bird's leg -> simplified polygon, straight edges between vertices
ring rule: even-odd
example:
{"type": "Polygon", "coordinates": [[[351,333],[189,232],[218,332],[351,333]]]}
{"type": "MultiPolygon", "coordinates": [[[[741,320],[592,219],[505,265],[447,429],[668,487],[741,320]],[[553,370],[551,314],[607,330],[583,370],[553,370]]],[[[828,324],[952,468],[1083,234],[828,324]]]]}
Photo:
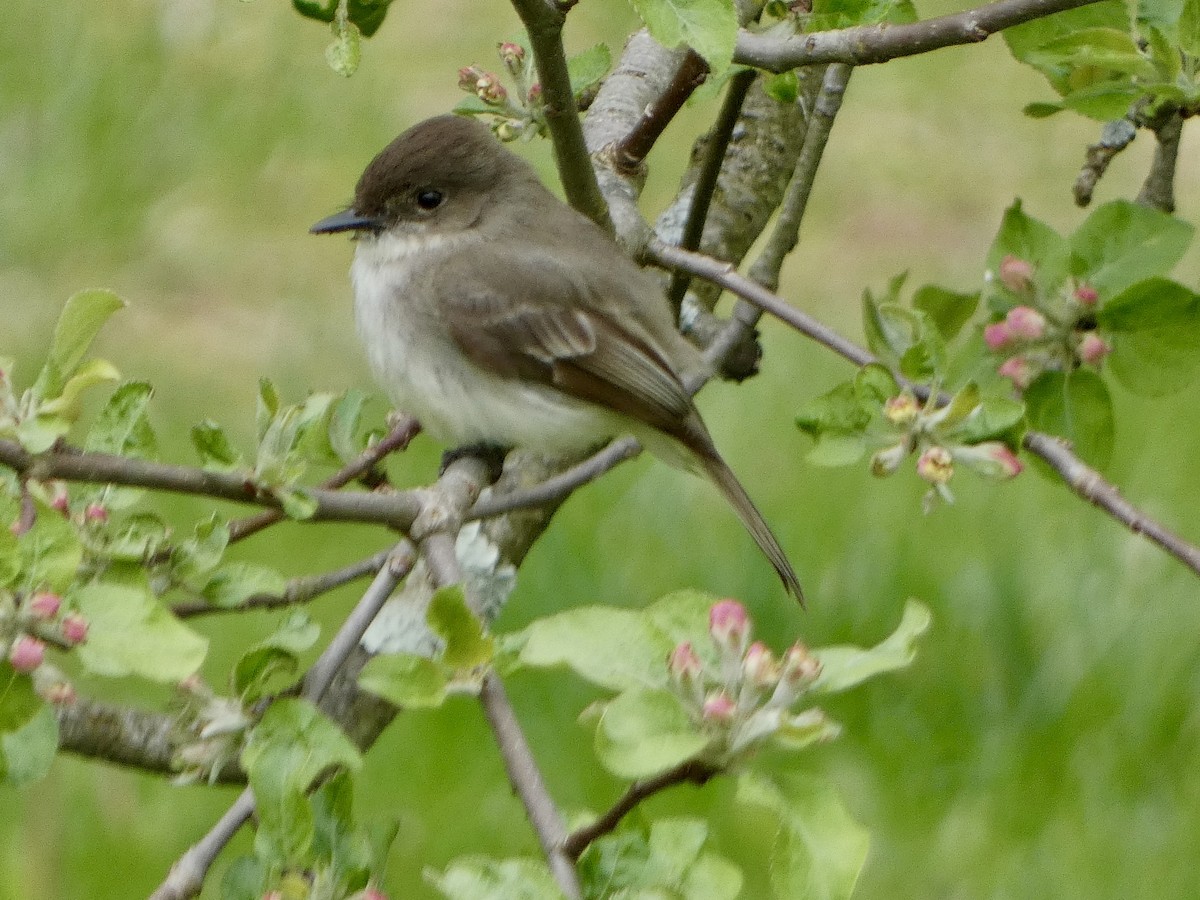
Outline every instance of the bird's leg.
{"type": "Polygon", "coordinates": [[[502,472],[505,459],[509,449],[494,443],[480,442],[449,449],[443,453],[439,475],[443,473],[453,463],[462,457],[475,457],[485,462],[489,467],[492,481],[497,481],[502,472]]]}

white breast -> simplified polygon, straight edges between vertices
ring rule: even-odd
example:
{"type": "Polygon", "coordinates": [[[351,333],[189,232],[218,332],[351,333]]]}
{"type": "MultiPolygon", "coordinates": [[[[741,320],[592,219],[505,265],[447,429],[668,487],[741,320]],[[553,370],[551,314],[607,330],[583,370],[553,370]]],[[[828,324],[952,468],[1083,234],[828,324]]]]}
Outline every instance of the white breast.
{"type": "Polygon", "coordinates": [[[527,447],[554,453],[581,449],[625,431],[618,416],[596,406],[572,399],[553,388],[490,375],[471,362],[453,341],[433,305],[429,274],[441,252],[470,252],[458,246],[465,238],[439,235],[403,236],[387,233],[364,237],[359,239],[351,272],[354,289],[356,322],[374,374],[398,409],[414,415],[432,436],[457,445],[484,442],[527,447]]]}

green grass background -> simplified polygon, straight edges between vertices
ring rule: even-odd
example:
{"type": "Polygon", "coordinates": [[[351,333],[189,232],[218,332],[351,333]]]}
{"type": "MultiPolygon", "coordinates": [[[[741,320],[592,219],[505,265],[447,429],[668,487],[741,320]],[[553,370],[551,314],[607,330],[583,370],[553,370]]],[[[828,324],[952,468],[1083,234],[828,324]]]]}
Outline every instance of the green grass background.
{"type": "MultiPolygon", "coordinates": [[[[771,642],[874,642],[892,629],[909,595],[930,605],[936,622],[914,667],[828,704],[846,735],[796,764],[831,776],[873,838],[860,898],[1191,898],[1200,846],[1200,588],[1181,566],[1059,487],[1031,473],[1003,487],[961,478],[957,505],[923,517],[915,476],[875,481],[863,469],[821,470],[805,464],[806,441],[790,423],[798,406],[848,374],[848,366],[787,330],[767,324],[764,375],[740,387],[713,385],[700,400],[719,442],[780,534],[809,590],[810,612],[794,611],[741,529],[706,486],[646,459],[624,467],[571,499],[529,558],[501,626],[514,628],[547,611],[590,602],[639,606],[678,586],[696,586],[745,599],[771,642]]],[[[370,383],[351,326],[347,241],[307,236],[307,225],[348,201],[360,167],[401,128],[458,102],[455,69],[472,62],[495,66],[494,42],[518,32],[514,13],[499,0],[399,0],[350,81],[335,77],[323,62],[328,32],[278,0],[110,0],[106,3],[13,1],[0,28],[0,353],[18,359],[18,380],[34,375],[62,300],[80,287],[111,286],[131,302],[99,343],[127,376],[151,379],[158,389],[154,416],[167,458],[189,462],[188,427],[212,416],[245,440],[251,432],[256,378],[269,375],[291,396],[370,383]]],[[[1070,202],[1070,181],[1098,125],[1064,116],[1034,123],[1019,110],[1050,90],[994,41],[856,72],[782,290],[791,301],[857,338],[859,293],[906,269],[914,282],[972,289],[1004,207],[1021,196],[1028,212],[1069,231],[1083,218],[1070,202]]],[[[0,897],[124,898],[144,896],[232,799],[231,791],[169,787],[158,779],[64,756],[44,782],[21,791],[0,787],[0,897]]],[[[420,872],[462,853],[532,853],[536,844],[506,783],[477,706],[461,700],[437,712],[402,715],[372,752],[357,795],[360,816],[400,818],[386,885],[394,897],[431,897],[420,872]]],[[[1119,432],[1111,474],[1128,497],[1193,539],[1200,539],[1198,388],[1151,403],[1115,391],[1119,432]]],[[[567,810],[605,807],[621,788],[597,769],[576,715],[592,695],[564,677],[518,676],[510,688],[556,797],[567,810]]],[[[330,568],[387,543],[379,531],[291,525],[274,529],[237,551],[297,574],[330,568]]],[[[646,810],[660,816],[697,802],[714,817],[716,847],[747,868],[746,897],[762,896],[771,837],[731,809],[726,784],[656,798],[646,810]]],[[[656,151],[644,207],[652,217],[673,190],[691,137],[713,107],[689,108],[656,151]]],[[[570,50],[605,39],[618,51],[634,17],[624,2],[588,0],[571,12],[570,50]]],[[[239,647],[272,628],[274,616],[202,624],[215,643],[207,673],[218,685],[239,647]]],[[[1150,155],[1146,137],[1114,163],[1097,199],[1133,196],[1150,155]]],[[[1193,218],[1200,203],[1197,130],[1187,128],[1179,182],[1180,211],[1193,218]]],[[[438,449],[423,438],[395,469],[399,481],[416,484],[432,477],[438,449]]],[[[153,705],[167,695],[126,683],[88,689],[153,705]]],[[[356,597],[352,588],[317,602],[314,613],[331,625],[356,597]]],[[[1200,255],[1194,247],[1176,275],[1196,288],[1200,255]]],[[[205,508],[191,501],[170,507],[180,523],[205,508]]],[[[545,146],[525,150],[552,182],[545,146]]]]}

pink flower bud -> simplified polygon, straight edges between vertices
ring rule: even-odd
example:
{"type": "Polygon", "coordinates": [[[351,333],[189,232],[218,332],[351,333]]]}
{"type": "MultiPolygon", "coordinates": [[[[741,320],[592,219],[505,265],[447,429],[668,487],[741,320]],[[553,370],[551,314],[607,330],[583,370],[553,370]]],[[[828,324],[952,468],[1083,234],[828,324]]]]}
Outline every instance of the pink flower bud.
{"type": "Polygon", "coordinates": [[[681,682],[698,678],[702,671],[702,663],[690,642],[682,642],[671,653],[668,659],[668,668],[671,676],[681,682]]]}
{"type": "Polygon", "coordinates": [[[1037,310],[1028,306],[1017,306],[1008,312],[1005,322],[1010,332],[1015,336],[1022,339],[1033,341],[1038,340],[1045,335],[1047,322],[1044,316],[1037,310]]]}
{"type": "Polygon", "coordinates": [[[995,352],[1004,348],[1013,342],[1015,336],[1004,321],[989,323],[984,329],[983,335],[985,342],[989,349],[995,352]]]}
{"type": "Polygon", "coordinates": [[[749,682],[758,687],[764,687],[775,684],[779,677],[779,668],[769,648],[763,642],[755,642],[748,649],[742,663],[742,673],[749,682]]]}
{"type": "Polygon", "coordinates": [[[363,900],[388,900],[387,895],[373,885],[369,885],[364,891],[363,896],[363,900]]]}
{"type": "Polygon", "coordinates": [[[999,279],[1006,288],[1014,293],[1025,294],[1032,291],[1034,270],[1032,265],[1027,261],[1010,254],[1005,256],[999,266],[999,279]]]}
{"type": "Polygon", "coordinates": [[[1078,345],[1077,351],[1080,359],[1085,363],[1091,365],[1099,365],[1103,358],[1111,352],[1112,347],[1094,331],[1089,331],[1083,336],[1078,345]]]}
{"type": "Polygon", "coordinates": [[[526,53],[525,48],[518,44],[511,42],[501,42],[498,46],[498,50],[501,60],[509,67],[519,67],[524,60],[526,53]]]}
{"type": "Polygon", "coordinates": [[[821,669],[821,662],[813,656],[804,644],[797,642],[790,647],[784,654],[782,665],[782,680],[794,686],[798,686],[811,684],[819,676],[821,669]]]}
{"type": "Polygon", "coordinates": [[[920,411],[920,405],[914,396],[907,391],[890,398],[885,402],[883,412],[888,421],[895,425],[903,427],[912,424],[918,416],[920,411]]]}
{"type": "Polygon", "coordinates": [[[87,620],[76,612],[64,617],[60,625],[63,637],[72,646],[83,643],[87,638],[89,627],[87,620]]]}
{"type": "Polygon", "coordinates": [[[722,690],[711,694],[705,699],[702,709],[702,716],[705,721],[716,722],[727,722],[732,719],[736,711],[736,706],[733,700],[722,690]]]}
{"type": "Polygon", "coordinates": [[[458,85],[461,89],[470,93],[474,93],[476,88],[476,84],[479,79],[486,75],[485,71],[477,65],[472,65],[458,69],[458,85]]]}
{"type": "Polygon", "coordinates": [[[48,592],[38,592],[31,596],[28,601],[26,607],[29,613],[36,618],[42,620],[48,620],[53,618],[57,615],[62,603],[62,599],[59,595],[48,592]]]}
{"type": "Polygon", "coordinates": [[[1094,307],[1098,301],[1099,297],[1097,290],[1087,283],[1077,286],[1074,292],[1074,298],[1081,306],[1088,307],[1094,307]]]}
{"type": "Polygon", "coordinates": [[[710,633],[715,643],[722,649],[733,649],[740,657],[749,633],[749,620],[745,607],[739,602],[733,599],[724,599],[714,604],[710,610],[710,633]]]}
{"type": "Polygon", "coordinates": [[[1004,479],[1015,477],[1023,471],[1024,465],[1007,445],[998,441],[989,441],[974,445],[963,445],[955,448],[952,453],[954,460],[966,465],[978,474],[991,478],[1004,479]]]}
{"type": "Polygon", "coordinates": [[[12,644],[9,654],[9,661],[15,671],[19,673],[30,673],[44,663],[46,646],[44,642],[30,635],[22,634],[12,644]]]}
{"type": "Polygon", "coordinates": [[[535,83],[528,89],[527,98],[528,102],[532,103],[536,103],[541,100],[542,92],[542,87],[540,83],[535,83]]]}
{"type": "Polygon", "coordinates": [[[1021,390],[1026,389],[1036,377],[1038,373],[1036,368],[1026,357],[1019,355],[1007,359],[998,369],[998,374],[1013,381],[1015,387],[1021,390]]]}
{"type": "Polygon", "coordinates": [[[58,482],[51,502],[51,507],[65,516],[70,514],[69,501],[69,496],[65,486],[58,482]]]}
{"type": "Polygon", "coordinates": [[[84,517],[85,521],[93,523],[106,523],[109,518],[109,513],[106,507],[97,503],[93,503],[88,505],[85,510],[84,517]]]}
{"type": "Polygon", "coordinates": [[[953,461],[950,452],[943,447],[934,445],[925,450],[918,459],[917,466],[917,473],[921,478],[934,485],[947,483],[953,475],[953,461]]]}

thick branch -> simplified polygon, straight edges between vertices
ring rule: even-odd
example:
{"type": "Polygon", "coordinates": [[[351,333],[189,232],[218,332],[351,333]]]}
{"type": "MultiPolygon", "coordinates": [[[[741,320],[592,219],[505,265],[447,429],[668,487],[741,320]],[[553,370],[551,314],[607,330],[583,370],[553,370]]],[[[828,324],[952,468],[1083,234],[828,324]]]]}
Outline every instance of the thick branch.
{"type": "Polygon", "coordinates": [[[1167,117],[1154,131],[1157,141],[1151,168],[1137,198],[1139,203],[1170,213],[1175,211],[1174,183],[1182,132],[1183,116],[1177,111],[1167,117]]]}
{"type": "Polygon", "coordinates": [[[1008,27],[1093,3],[1098,0],[1000,0],[974,9],[909,24],[881,24],[782,37],[745,31],[739,32],[733,61],[777,72],[819,63],[874,64],[900,57],[923,53],[949,46],[977,43],[1008,27]]]}
{"type": "MultiPolygon", "coordinates": [[[[107,454],[69,450],[54,450],[32,455],[15,442],[0,440],[0,464],[32,479],[115,484],[209,497],[277,509],[282,507],[281,502],[266,489],[255,484],[245,475],[142,460],[107,454]]],[[[351,521],[385,525],[403,531],[408,529],[421,507],[419,492],[411,491],[384,494],[332,491],[319,488],[304,488],[317,504],[317,512],[308,521],[351,521]]]]}

